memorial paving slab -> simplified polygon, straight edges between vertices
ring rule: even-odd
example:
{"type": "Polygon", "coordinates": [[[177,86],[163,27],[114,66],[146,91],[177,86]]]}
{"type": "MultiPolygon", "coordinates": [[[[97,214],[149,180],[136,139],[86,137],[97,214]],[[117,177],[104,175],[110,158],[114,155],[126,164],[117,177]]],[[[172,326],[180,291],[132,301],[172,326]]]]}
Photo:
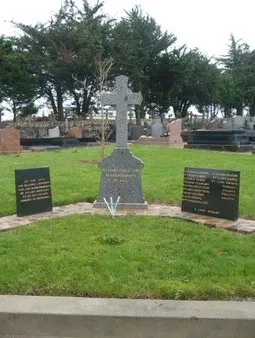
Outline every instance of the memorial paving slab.
{"type": "MultiPolygon", "coordinates": [[[[180,207],[162,204],[149,204],[147,209],[129,209],[125,210],[123,209],[117,210],[116,216],[151,216],[175,218],[183,219],[189,221],[202,224],[209,227],[223,228],[232,231],[250,234],[255,232],[255,220],[249,220],[241,218],[235,221],[226,220],[207,216],[194,214],[186,212],[182,212],[180,207]]],[[[28,216],[20,217],[16,215],[1,217],[0,220],[0,231],[7,231],[18,227],[30,225],[37,223],[43,220],[46,220],[58,217],[63,217],[76,214],[85,215],[101,215],[110,216],[108,211],[105,209],[101,209],[93,208],[93,204],[84,202],[73,204],[58,207],[54,207],[52,211],[28,216]]]]}

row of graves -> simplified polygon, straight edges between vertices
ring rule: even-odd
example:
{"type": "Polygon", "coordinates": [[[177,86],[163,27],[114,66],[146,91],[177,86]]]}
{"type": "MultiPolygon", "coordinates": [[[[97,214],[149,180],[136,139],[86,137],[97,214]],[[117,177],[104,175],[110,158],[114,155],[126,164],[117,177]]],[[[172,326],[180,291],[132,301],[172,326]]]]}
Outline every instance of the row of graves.
{"type": "MultiPolygon", "coordinates": [[[[134,143],[148,145],[171,146],[190,148],[250,152],[255,152],[255,117],[248,117],[236,116],[226,119],[215,119],[211,120],[202,118],[192,114],[188,114],[187,118],[167,120],[162,122],[160,118],[154,118],[151,123],[144,121],[142,125],[136,125],[129,108],[128,109],[126,119],[129,115],[128,128],[128,141],[134,143]]],[[[90,118],[88,119],[67,119],[61,122],[55,120],[54,116],[45,121],[38,121],[31,119],[16,123],[12,126],[11,124],[7,124],[5,129],[0,129],[0,153],[17,152],[22,149],[37,150],[48,150],[71,147],[99,145],[102,140],[102,120],[90,118]]],[[[108,142],[116,142],[116,120],[107,118],[104,131],[104,139],[108,142]]]]}
{"type": "MultiPolygon", "coordinates": [[[[20,152],[22,149],[35,151],[44,150],[53,150],[57,149],[84,146],[99,145],[102,140],[102,119],[97,119],[93,120],[93,124],[90,119],[70,120],[59,122],[55,120],[41,121],[36,121],[31,119],[14,123],[6,123],[5,128],[0,129],[0,153],[20,152]]],[[[142,125],[137,125],[134,120],[129,119],[128,124],[128,141],[131,142],[150,145],[183,145],[181,134],[182,130],[182,120],[176,120],[162,124],[161,119],[153,119],[152,124],[145,120],[142,125]]],[[[104,121],[104,138],[106,142],[116,142],[116,119],[104,121]]]]}
{"type": "MultiPolygon", "coordinates": [[[[15,153],[24,150],[38,151],[43,150],[54,150],[62,148],[67,148],[85,146],[92,146],[99,145],[102,140],[101,129],[101,120],[95,122],[92,129],[89,121],[83,120],[77,125],[71,126],[67,128],[63,128],[63,123],[51,128],[45,123],[24,124],[13,127],[8,126],[0,130],[0,153],[15,153]],[[37,131],[44,130],[43,137],[37,131]]],[[[176,120],[166,123],[166,129],[159,119],[155,119],[151,125],[147,121],[142,125],[138,125],[128,122],[128,140],[129,142],[147,145],[159,145],[163,146],[169,145],[182,147],[184,143],[181,136],[183,120],[176,120]]],[[[105,131],[105,139],[107,143],[116,142],[116,120],[111,120],[105,131]]],[[[73,125],[72,121],[68,124],[73,125]]]]}
{"type": "MultiPolygon", "coordinates": [[[[106,93],[102,95],[102,101],[104,105],[112,105],[116,107],[117,114],[116,123],[116,145],[111,155],[102,161],[100,165],[101,171],[101,182],[98,197],[94,203],[94,208],[107,208],[112,212],[118,208],[125,209],[147,209],[148,205],[143,194],[141,175],[141,171],[144,166],[143,162],[134,156],[130,150],[128,144],[127,110],[130,105],[141,105],[142,97],[141,93],[133,93],[128,87],[128,78],[124,76],[118,76],[116,79],[116,86],[112,93],[106,93]]],[[[236,220],[238,216],[240,173],[239,171],[221,170],[210,168],[193,168],[185,167],[184,174],[182,204],[182,212],[191,213],[230,220],[236,220]]],[[[16,195],[17,215],[20,217],[37,213],[48,212],[52,210],[52,200],[50,174],[50,168],[29,168],[15,171],[16,187],[16,195]]]]}
{"type": "Polygon", "coordinates": [[[219,150],[239,152],[248,152],[252,151],[254,154],[255,140],[255,117],[245,116],[235,116],[226,119],[222,118],[217,118],[197,126],[196,125],[196,120],[195,123],[182,131],[182,137],[186,144],[185,147],[187,148],[219,150]]]}

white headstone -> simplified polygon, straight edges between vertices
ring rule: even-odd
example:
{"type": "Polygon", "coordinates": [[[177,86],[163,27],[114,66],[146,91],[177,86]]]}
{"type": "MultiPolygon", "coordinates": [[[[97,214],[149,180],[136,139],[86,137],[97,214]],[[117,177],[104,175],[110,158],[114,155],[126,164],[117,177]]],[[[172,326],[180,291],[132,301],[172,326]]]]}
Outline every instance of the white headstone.
{"type": "Polygon", "coordinates": [[[158,138],[162,135],[163,131],[163,127],[160,119],[155,119],[155,120],[152,124],[151,129],[152,137],[157,138],[158,138]]]}
{"type": "Polygon", "coordinates": [[[53,138],[60,137],[60,133],[58,125],[57,127],[51,129],[50,128],[48,132],[49,134],[49,138],[53,138]]]}

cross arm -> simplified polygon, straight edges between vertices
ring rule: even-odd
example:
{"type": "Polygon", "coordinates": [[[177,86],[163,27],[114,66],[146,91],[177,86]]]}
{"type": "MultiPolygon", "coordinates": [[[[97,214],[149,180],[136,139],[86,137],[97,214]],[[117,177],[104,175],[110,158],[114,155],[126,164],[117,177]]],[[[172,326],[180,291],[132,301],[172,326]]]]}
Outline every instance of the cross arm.
{"type": "Polygon", "coordinates": [[[130,105],[140,105],[142,102],[143,98],[141,94],[141,92],[137,92],[139,93],[133,93],[128,95],[127,100],[127,104],[130,105]]]}
{"type": "Polygon", "coordinates": [[[116,94],[112,93],[102,93],[101,96],[101,102],[102,106],[111,105],[116,105],[117,103],[117,99],[116,94]]]}

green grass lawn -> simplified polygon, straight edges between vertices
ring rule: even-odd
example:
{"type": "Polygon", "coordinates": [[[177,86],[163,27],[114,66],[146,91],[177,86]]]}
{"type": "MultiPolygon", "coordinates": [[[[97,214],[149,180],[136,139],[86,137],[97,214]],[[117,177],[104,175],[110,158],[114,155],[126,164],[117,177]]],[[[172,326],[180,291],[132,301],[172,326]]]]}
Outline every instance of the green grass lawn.
{"type": "MultiPolygon", "coordinates": [[[[255,156],[239,154],[197,150],[191,150],[138,146],[132,146],[131,149],[134,155],[144,161],[145,166],[142,172],[143,188],[146,199],[149,202],[176,204],[180,205],[182,196],[183,174],[184,166],[195,167],[206,167],[224,169],[241,170],[240,205],[240,215],[247,218],[255,219],[255,200],[254,196],[255,186],[255,156]]],[[[53,199],[54,206],[83,201],[87,201],[91,202],[95,200],[98,194],[100,178],[100,170],[95,162],[100,159],[100,147],[95,148],[82,148],[68,150],[7,156],[0,156],[0,169],[1,173],[0,182],[1,191],[0,208],[0,216],[15,213],[15,197],[14,174],[14,169],[46,166],[50,166],[52,183],[53,199]]],[[[107,147],[108,155],[112,151],[112,147],[107,147]]]]}
{"type": "MultiPolygon", "coordinates": [[[[20,228],[0,234],[0,294],[9,294],[117,297],[179,299],[230,299],[255,297],[255,236],[247,236],[218,229],[209,229],[204,226],[168,218],[144,217],[118,217],[113,219],[107,216],[73,216],[41,222],[33,226],[20,228]]],[[[255,177],[254,172],[255,156],[204,151],[138,146],[132,146],[132,153],[145,162],[145,167],[142,171],[144,193],[148,202],[175,204],[181,204],[184,167],[205,167],[237,170],[241,170],[240,212],[242,216],[255,219],[254,195],[255,187],[255,177]]],[[[98,194],[100,178],[100,170],[96,164],[100,159],[100,148],[82,148],[59,151],[5,156],[0,156],[1,184],[0,215],[15,214],[15,196],[14,169],[49,166],[51,171],[53,201],[55,206],[82,201],[94,201],[98,194]]],[[[107,147],[108,155],[112,151],[112,147],[107,147]]]]}
{"type": "Polygon", "coordinates": [[[32,226],[20,228],[0,234],[0,294],[46,295],[143,298],[184,299],[230,299],[255,297],[255,237],[230,232],[220,229],[209,229],[201,225],[175,219],[147,217],[118,217],[114,218],[99,216],[71,216],[42,222],[32,226]]]}

